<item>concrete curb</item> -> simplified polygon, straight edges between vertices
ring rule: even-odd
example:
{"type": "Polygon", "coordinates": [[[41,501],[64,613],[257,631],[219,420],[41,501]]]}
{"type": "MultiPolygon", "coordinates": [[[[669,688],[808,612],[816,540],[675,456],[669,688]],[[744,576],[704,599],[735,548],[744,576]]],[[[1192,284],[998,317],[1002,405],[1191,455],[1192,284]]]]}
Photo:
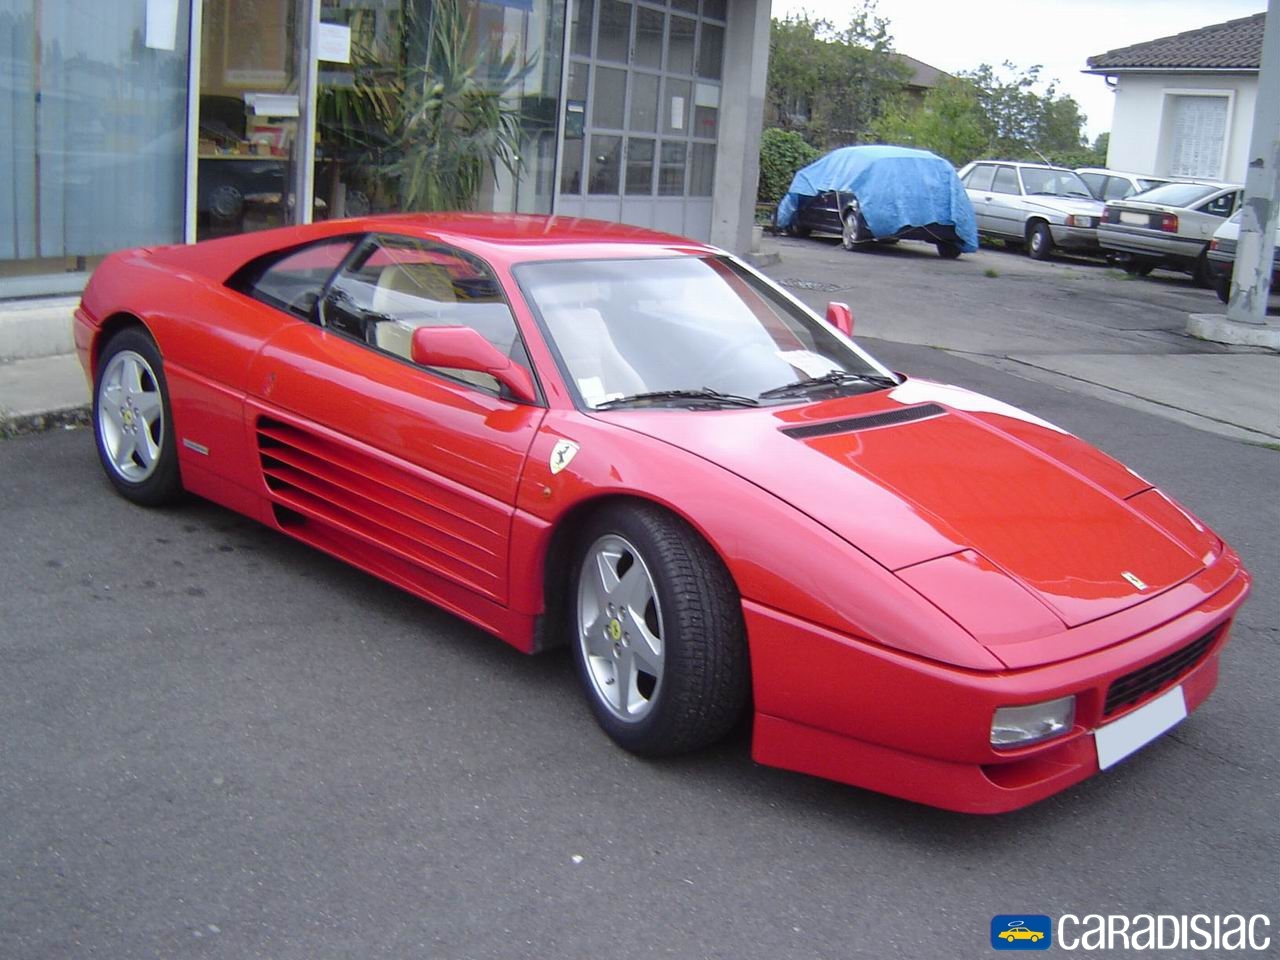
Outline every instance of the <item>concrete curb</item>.
{"type": "Polygon", "coordinates": [[[1280,352],[1280,323],[1269,321],[1259,324],[1236,322],[1221,314],[1190,314],[1186,330],[1190,336],[1207,341],[1225,344],[1260,347],[1280,352]]]}
{"type": "Polygon", "coordinates": [[[0,415],[0,440],[61,428],[68,429],[89,425],[91,416],[91,408],[88,404],[39,413],[0,415]]]}

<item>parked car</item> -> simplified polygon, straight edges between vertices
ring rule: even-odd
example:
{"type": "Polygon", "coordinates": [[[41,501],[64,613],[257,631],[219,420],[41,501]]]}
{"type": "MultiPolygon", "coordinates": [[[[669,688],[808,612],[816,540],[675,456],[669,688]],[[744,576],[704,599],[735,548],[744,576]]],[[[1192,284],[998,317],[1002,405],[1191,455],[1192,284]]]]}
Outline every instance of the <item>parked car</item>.
{"type": "Polygon", "coordinates": [[[1029,256],[1039,260],[1049,259],[1056,248],[1092,252],[1098,249],[1097,228],[1102,212],[1102,203],[1094,199],[1087,185],[1073,170],[1048,165],[984,160],[967,164],[959,174],[974,208],[979,235],[1025,245],[1029,256]]]}
{"type": "MultiPolygon", "coordinates": [[[[1228,303],[1242,212],[1238,210],[1216,230],[1207,250],[1207,258],[1215,291],[1222,303],[1228,303]]],[[[1271,284],[1272,294],[1280,294],[1280,224],[1278,224],[1275,237],[1271,284]]]]}
{"type": "Polygon", "coordinates": [[[624,225],[567,218],[438,213],[341,220],[111,254],[93,274],[74,317],[75,344],[92,384],[94,441],[107,482],[125,499],[150,507],[198,494],[443,607],[527,653],[564,644],[596,721],[619,746],[647,756],[686,752],[719,740],[750,714],[754,759],[955,810],[992,813],[1027,806],[1107,769],[1174,726],[1211,695],[1234,617],[1251,584],[1238,556],[1205,525],[1145,479],[1067,432],[990,397],[892,372],[853,342],[848,306],[830,304],[826,320],[732,256],[702,243],[624,225]]]}
{"type": "Polygon", "coordinates": [[[839,148],[798,171],[777,210],[776,227],[802,237],[817,232],[840,234],[845,250],[866,249],[871,243],[918,240],[934,244],[940,256],[951,259],[978,248],[972,207],[950,162],[928,151],[887,145],[867,145],[839,148]]]}
{"type": "Polygon", "coordinates": [[[1165,183],[1172,182],[1172,178],[1145,175],[1094,167],[1076,168],[1075,171],[1087,185],[1095,199],[1106,201],[1125,198],[1148,190],[1165,183]]]}
{"type": "Polygon", "coordinates": [[[1144,276],[1157,266],[1189,272],[1198,284],[1207,287],[1213,284],[1206,253],[1215,230],[1240,206],[1243,194],[1241,185],[1212,181],[1170,182],[1127,199],[1107,203],[1097,234],[1102,248],[1118,255],[1128,273],[1144,276]]]}

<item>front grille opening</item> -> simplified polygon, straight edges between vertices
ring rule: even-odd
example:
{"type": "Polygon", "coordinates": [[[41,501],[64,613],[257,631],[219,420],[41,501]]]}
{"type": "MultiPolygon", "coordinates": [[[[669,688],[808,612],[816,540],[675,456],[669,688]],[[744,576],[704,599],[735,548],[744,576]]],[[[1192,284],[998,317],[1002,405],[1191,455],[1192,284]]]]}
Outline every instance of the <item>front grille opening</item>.
{"type": "Polygon", "coordinates": [[[1224,627],[1219,626],[1187,645],[1161,659],[1129,673],[1113,681],[1108,690],[1104,706],[1104,717],[1109,716],[1159,692],[1202,660],[1224,627]]]}

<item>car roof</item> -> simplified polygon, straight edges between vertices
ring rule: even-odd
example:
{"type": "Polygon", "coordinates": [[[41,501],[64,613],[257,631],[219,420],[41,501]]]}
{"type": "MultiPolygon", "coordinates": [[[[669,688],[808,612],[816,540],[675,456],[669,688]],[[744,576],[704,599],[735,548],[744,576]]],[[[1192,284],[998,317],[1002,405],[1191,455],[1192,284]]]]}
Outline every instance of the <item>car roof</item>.
{"type": "Polygon", "coordinates": [[[1031,162],[990,159],[981,159],[972,161],[972,164],[996,164],[1014,166],[1022,168],[1032,168],[1053,170],[1071,172],[1077,172],[1068,167],[1058,166],[1050,164],[1031,162]]]}
{"type": "Polygon", "coordinates": [[[699,256],[723,254],[718,248],[689,239],[636,226],[579,218],[521,214],[489,214],[449,212],[377,215],[259,231],[186,245],[158,248],[149,252],[154,259],[186,267],[222,281],[256,258],[332,237],[378,233],[392,233],[445,243],[471,251],[496,266],[535,261],[558,260],[615,259],[678,255],[699,256]]]}
{"type": "Polygon", "coordinates": [[[1094,173],[1118,176],[1136,179],[1145,179],[1165,181],[1173,181],[1179,179],[1169,176],[1125,171],[1101,167],[1079,167],[1074,170],[1078,173],[1094,173]]]}

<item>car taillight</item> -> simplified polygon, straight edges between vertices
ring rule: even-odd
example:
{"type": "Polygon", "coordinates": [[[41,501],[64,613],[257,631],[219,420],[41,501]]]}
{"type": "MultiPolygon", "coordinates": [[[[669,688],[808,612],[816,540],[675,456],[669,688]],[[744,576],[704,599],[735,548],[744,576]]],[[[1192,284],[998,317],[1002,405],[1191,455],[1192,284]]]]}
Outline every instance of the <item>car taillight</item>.
{"type": "Polygon", "coordinates": [[[1108,206],[1104,206],[1102,214],[1102,222],[1112,223],[1117,222],[1117,217],[1112,209],[1108,206]]]}
{"type": "Polygon", "coordinates": [[[1216,237],[1210,240],[1209,249],[1216,251],[1220,249],[1220,242],[1216,237]]]}
{"type": "Polygon", "coordinates": [[[1165,213],[1160,216],[1158,227],[1161,231],[1167,232],[1176,233],[1178,229],[1178,218],[1175,214],[1165,213]]]}

